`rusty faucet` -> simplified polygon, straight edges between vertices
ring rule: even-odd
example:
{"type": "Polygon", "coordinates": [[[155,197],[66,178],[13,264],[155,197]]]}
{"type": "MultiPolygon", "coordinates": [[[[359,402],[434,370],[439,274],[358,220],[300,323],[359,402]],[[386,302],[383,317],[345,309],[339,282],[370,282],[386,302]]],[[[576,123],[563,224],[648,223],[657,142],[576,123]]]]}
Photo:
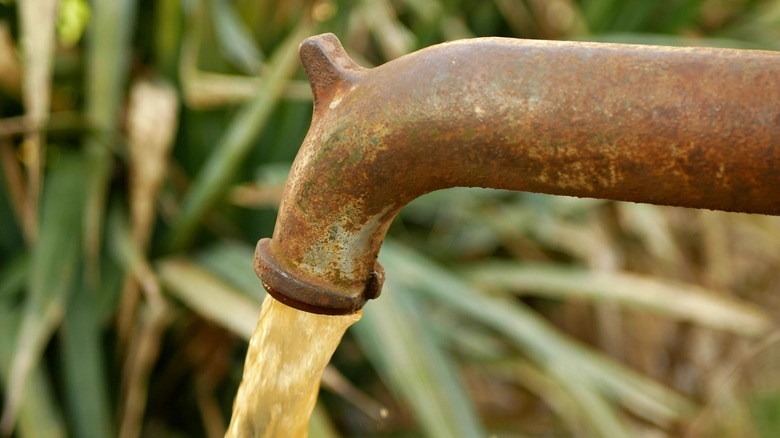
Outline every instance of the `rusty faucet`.
{"type": "Polygon", "coordinates": [[[380,294],[384,274],[376,259],[390,222],[404,205],[427,192],[457,186],[475,186],[753,213],[780,215],[780,54],[772,52],[484,38],[446,43],[421,50],[372,69],[361,68],[349,58],[334,34],[324,34],[304,40],[299,52],[313,92],[314,112],[310,129],[292,167],[272,239],[262,239],[256,248],[255,269],[269,293],[279,300],[298,309],[325,314],[352,313],[380,294]]]}

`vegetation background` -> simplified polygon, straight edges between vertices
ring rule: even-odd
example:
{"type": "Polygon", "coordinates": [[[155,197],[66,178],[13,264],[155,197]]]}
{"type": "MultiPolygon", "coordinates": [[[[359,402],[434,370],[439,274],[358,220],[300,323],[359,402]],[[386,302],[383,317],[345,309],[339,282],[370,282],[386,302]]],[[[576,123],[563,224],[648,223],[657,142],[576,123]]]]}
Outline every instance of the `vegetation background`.
{"type": "MultiPolygon", "coordinates": [[[[308,128],[312,100],[296,58],[297,43],[310,34],[334,31],[357,62],[371,67],[440,41],[487,35],[780,50],[780,0],[285,0],[0,0],[0,369],[4,433],[22,437],[174,437],[223,436],[241,374],[244,354],[264,293],[250,266],[255,241],[271,234],[285,174],[308,128]]],[[[382,298],[366,306],[363,320],[349,331],[326,373],[310,436],[375,436],[772,437],[780,431],[780,353],[777,317],[780,306],[780,222],[779,218],[485,190],[457,189],[433,193],[409,205],[395,222],[381,256],[388,278],[382,298]]]]}

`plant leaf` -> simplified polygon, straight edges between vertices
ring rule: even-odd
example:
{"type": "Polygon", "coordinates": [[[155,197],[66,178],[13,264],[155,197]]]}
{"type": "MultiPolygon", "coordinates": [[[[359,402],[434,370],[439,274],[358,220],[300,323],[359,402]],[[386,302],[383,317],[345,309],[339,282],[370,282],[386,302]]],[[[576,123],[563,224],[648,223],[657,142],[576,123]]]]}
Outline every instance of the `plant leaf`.
{"type": "Polygon", "coordinates": [[[429,436],[446,436],[479,437],[486,435],[480,424],[477,411],[457,373],[450,365],[455,362],[436,343],[432,336],[433,332],[427,323],[425,316],[409,295],[409,291],[389,277],[385,285],[386,293],[383,297],[381,306],[365,306],[362,322],[352,328],[365,353],[391,388],[411,405],[417,418],[429,436]]]}
{"type": "Polygon", "coordinates": [[[257,324],[260,307],[260,302],[249,298],[243,293],[228,285],[213,275],[191,262],[181,259],[167,259],[157,263],[157,272],[161,282],[167,290],[196,312],[210,319],[246,340],[249,340],[257,324]]]}
{"type": "Polygon", "coordinates": [[[260,72],[263,57],[262,53],[255,43],[251,31],[239,16],[230,0],[209,0],[212,13],[214,27],[220,49],[224,57],[247,74],[256,75],[260,72]]]}
{"type": "Polygon", "coordinates": [[[479,294],[458,278],[420,255],[392,241],[385,241],[379,258],[385,267],[388,279],[393,278],[422,293],[503,334],[546,372],[555,377],[563,384],[573,380],[573,376],[583,379],[613,400],[621,402],[637,415],[662,425],[685,415],[693,409],[691,403],[677,393],[606,358],[565,337],[540,316],[515,300],[479,294]]]}
{"type": "Polygon", "coordinates": [[[84,284],[75,291],[69,303],[60,334],[61,361],[64,377],[66,404],[73,425],[75,437],[106,437],[114,435],[110,419],[114,417],[110,407],[105,369],[106,362],[102,356],[102,327],[99,320],[96,298],[84,284]]]}
{"type": "Polygon", "coordinates": [[[479,264],[466,269],[466,275],[475,284],[486,287],[498,287],[515,291],[521,290],[532,294],[558,298],[583,298],[595,301],[613,303],[695,323],[707,327],[731,332],[745,336],[760,336],[772,327],[771,317],[759,307],[750,303],[720,295],[696,285],[679,283],[622,272],[592,272],[582,269],[551,265],[534,265],[493,261],[479,264]]]}
{"type": "MultiPolygon", "coordinates": [[[[24,395],[19,407],[17,432],[21,438],[56,438],[65,437],[65,426],[54,395],[43,366],[39,363],[30,372],[29,381],[24,390],[24,395]]],[[[10,308],[0,303],[0,373],[3,383],[7,389],[10,385],[10,380],[12,361],[15,352],[21,319],[23,315],[15,309],[10,308]]]]}
{"type": "Polygon", "coordinates": [[[30,262],[28,253],[22,252],[15,257],[0,269],[0,303],[4,300],[14,295],[22,289],[28,277],[30,262]]]}
{"type": "Polygon", "coordinates": [[[2,423],[3,432],[11,432],[29,374],[41,358],[44,348],[63,317],[67,300],[73,288],[79,264],[81,249],[80,239],[84,209],[86,184],[83,160],[80,156],[63,153],[49,176],[50,181],[44,192],[39,240],[33,249],[28,286],[28,294],[24,309],[24,315],[16,344],[16,348],[11,368],[11,376],[2,423]]]}
{"type": "Polygon", "coordinates": [[[288,80],[294,71],[297,62],[298,44],[312,31],[312,25],[307,21],[302,21],[297,27],[276,50],[269,66],[262,79],[262,84],[258,90],[257,97],[246,104],[230,124],[208,159],[204,168],[200,171],[182,202],[181,209],[172,227],[170,245],[174,250],[182,248],[191,238],[206,211],[215,203],[226,189],[236,170],[250,150],[254,140],[263,129],[269,119],[276,104],[282,95],[288,80]]]}
{"type": "Polygon", "coordinates": [[[221,241],[198,253],[196,259],[198,264],[218,277],[226,281],[252,299],[261,303],[266,294],[262,284],[255,273],[253,267],[254,249],[246,244],[230,241],[221,241]]]}
{"type": "Polygon", "coordinates": [[[91,3],[91,19],[89,27],[89,39],[86,68],[86,115],[94,131],[85,141],[85,149],[88,162],[87,171],[90,179],[85,222],[85,255],[87,262],[87,278],[91,286],[99,282],[99,256],[104,223],[105,209],[113,163],[110,152],[116,134],[120,111],[124,98],[125,86],[130,58],[133,29],[135,22],[136,0],[96,0],[91,3]]]}

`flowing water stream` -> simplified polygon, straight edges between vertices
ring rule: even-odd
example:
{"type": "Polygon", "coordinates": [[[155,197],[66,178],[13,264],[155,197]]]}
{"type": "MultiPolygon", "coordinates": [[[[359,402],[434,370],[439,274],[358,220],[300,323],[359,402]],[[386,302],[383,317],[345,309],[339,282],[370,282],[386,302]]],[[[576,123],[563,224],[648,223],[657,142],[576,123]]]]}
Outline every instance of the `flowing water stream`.
{"type": "Polygon", "coordinates": [[[241,384],[234,402],[232,418],[226,436],[232,438],[264,437],[271,438],[306,437],[308,430],[308,422],[316,401],[323,372],[347,328],[360,319],[362,312],[340,316],[318,315],[297,310],[280,303],[269,295],[265,299],[262,306],[258,324],[250,341],[241,384]]]}

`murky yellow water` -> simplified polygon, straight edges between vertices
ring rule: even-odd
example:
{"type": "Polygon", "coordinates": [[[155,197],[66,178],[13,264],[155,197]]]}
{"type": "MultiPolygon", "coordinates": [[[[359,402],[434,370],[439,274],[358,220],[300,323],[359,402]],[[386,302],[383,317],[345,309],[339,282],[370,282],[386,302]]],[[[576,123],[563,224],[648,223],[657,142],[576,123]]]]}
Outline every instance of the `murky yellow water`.
{"type": "Polygon", "coordinates": [[[263,303],[258,324],[250,342],[241,384],[234,402],[232,419],[225,437],[257,437],[280,438],[303,437],[307,435],[309,418],[316,402],[322,374],[347,328],[360,319],[361,313],[341,316],[316,315],[291,308],[268,296],[263,303]]]}

